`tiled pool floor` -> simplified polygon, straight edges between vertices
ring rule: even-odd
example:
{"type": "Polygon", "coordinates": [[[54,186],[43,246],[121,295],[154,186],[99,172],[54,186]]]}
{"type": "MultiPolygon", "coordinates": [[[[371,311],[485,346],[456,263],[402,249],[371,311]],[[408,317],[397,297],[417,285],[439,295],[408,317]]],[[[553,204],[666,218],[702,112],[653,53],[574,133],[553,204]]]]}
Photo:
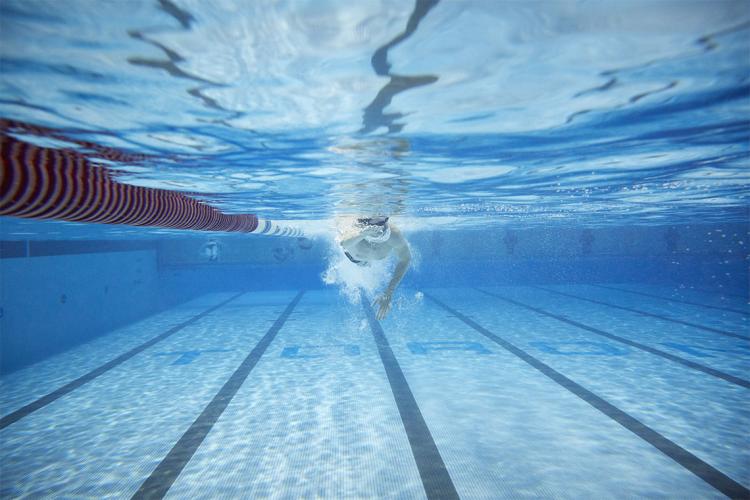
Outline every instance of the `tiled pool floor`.
{"type": "Polygon", "coordinates": [[[750,486],[750,337],[748,304],[741,298],[648,285],[605,284],[461,288],[405,290],[388,319],[377,323],[367,304],[351,305],[334,290],[213,293],[116,331],[3,378],[2,382],[0,434],[1,497],[226,498],[624,498],[700,498],[743,497],[750,486]]]}

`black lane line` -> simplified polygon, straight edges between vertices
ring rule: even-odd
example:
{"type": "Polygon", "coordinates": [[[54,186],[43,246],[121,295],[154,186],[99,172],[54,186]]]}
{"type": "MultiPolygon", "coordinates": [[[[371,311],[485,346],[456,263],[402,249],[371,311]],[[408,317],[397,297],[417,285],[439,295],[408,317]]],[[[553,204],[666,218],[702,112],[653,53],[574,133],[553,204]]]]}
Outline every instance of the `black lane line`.
{"type": "Polygon", "coordinates": [[[300,291],[290,303],[210,402],[136,492],[131,499],[159,499],[163,498],[222,414],[259,360],[282,327],[293,310],[302,298],[304,291],[300,291]]]}
{"type": "Polygon", "coordinates": [[[157,243],[152,240],[118,241],[116,240],[71,240],[67,241],[61,240],[29,240],[29,257],[52,256],[75,254],[119,252],[127,251],[150,250],[157,250],[157,243]]]}
{"type": "Polygon", "coordinates": [[[669,353],[629,339],[612,334],[559,315],[517,301],[485,290],[477,289],[480,292],[494,297],[517,306],[530,310],[542,315],[547,316],[584,330],[639,349],[690,368],[724,380],[730,383],[746,388],[750,389],[750,381],[726,373],[704,365],[679,357],[669,353]]]}
{"type": "Polygon", "coordinates": [[[673,298],[666,297],[654,294],[626,289],[606,285],[596,284],[587,284],[590,286],[630,293],[659,299],[671,302],[676,302],[707,308],[726,311],[741,314],[746,316],[750,316],[750,312],[724,307],[710,305],[673,298]]]}
{"type": "Polygon", "coordinates": [[[713,487],[731,498],[749,498],[750,490],[672,441],[633,417],[531,355],[483,327],[463,314],[443,303],[428,293],[423,294],[440,306],[454,315],[468,326],[505,349],[586,402],[622,426],[650,444],[713,487]]]}
{"type": "Polygon", "coordinates": [[[383,331],[366,297],[362,294],[362,301],[366,315],[400,415],[422,482],[426,495],[428,499],[458,499],[459,497],[448,471],[404,375],[383,331]]]}
{"type": "Polygon", "coordinates": [[[18,241],[0,240],[0,259],[13,258],[20,258],[27,257],[27,241],[25,240],[18,241]]]}
{"type": "Polygon", "coordinates": [[[646,316],[684,325],[730,337],[746,340],[750,340],[750,337],[731,332],[697,324],[640,310],[614,304],[568,293],[533,285],[530,287],[556,294],[609,307],[627,311],[646,316]]]}
{"type": "Polygon", "coordinates": [[[121,364],[154,345],[227,304],[245,293],[241,292],[215,306],[214,306],[184,322],[173,327],[161,334],[126,352],[80,377],[7,415],[0,418],[0,429],[3,429],[39,409],[53,402],[103,374],[121,364]]]}

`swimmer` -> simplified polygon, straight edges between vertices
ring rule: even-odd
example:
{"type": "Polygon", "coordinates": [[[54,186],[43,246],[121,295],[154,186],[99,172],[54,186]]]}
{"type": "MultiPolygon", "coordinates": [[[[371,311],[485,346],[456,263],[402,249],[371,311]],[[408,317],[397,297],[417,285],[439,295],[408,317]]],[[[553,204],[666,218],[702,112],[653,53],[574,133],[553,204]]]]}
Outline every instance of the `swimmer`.
{"type": "Polygon", "coordinates": [[[401,232],[394,226],[388,222],[388,217],[358,218],[355,227],[357,234],[343,238],[340,243],[347,258],[356,265],[365,266],[372,260],[383,260],[393,251],[398,259],[397,265],[385,291],[373,301],[373,305],[378,305],[377,319],[382,321],[390,310],[393,293],[408,269],[411,259],[409,247],[401,232]]]}

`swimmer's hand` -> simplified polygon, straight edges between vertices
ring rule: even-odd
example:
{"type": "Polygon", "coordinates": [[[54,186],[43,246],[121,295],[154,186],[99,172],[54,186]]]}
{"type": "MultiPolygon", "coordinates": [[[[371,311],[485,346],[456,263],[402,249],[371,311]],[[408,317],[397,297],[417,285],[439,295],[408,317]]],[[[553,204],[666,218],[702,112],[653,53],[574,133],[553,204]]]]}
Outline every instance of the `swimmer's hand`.
{"type": "Polygon", "coordinates": [[[384,293],[373,301],[373,306],[379,306],[378,313],[377,311],[376,317],[379,321],[385,318],[391,307],[391,293],[384,293]]]}

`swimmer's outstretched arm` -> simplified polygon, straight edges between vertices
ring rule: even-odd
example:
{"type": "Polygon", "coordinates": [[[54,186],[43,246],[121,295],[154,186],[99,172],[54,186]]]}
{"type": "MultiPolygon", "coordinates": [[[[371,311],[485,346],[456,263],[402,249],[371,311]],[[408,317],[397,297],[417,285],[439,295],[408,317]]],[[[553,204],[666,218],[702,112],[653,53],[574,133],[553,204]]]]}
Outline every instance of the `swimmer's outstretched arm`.
{"type": "Polygon", "coordinates": [[[392,296],[395,290],[403,278],[410,265],[411,257],[409,246],[399,230],[391,226],[393,249],[398,259],[398,263],[394,271],[394,273],[386,289],[373,303],[379,305],[379,309],[377,313],[377,319],[380,320],[384,319],[390,309],[392,296]]]}
{"type": "Polygon", "coordinates": [[[341,246],[347,247],[355,245],[364,239],[369,236],[376,236],[378,232],[378,229],[370,228],[366,228],[357,232],[355,235],[345,238],[340,241],[341,246]]]}

